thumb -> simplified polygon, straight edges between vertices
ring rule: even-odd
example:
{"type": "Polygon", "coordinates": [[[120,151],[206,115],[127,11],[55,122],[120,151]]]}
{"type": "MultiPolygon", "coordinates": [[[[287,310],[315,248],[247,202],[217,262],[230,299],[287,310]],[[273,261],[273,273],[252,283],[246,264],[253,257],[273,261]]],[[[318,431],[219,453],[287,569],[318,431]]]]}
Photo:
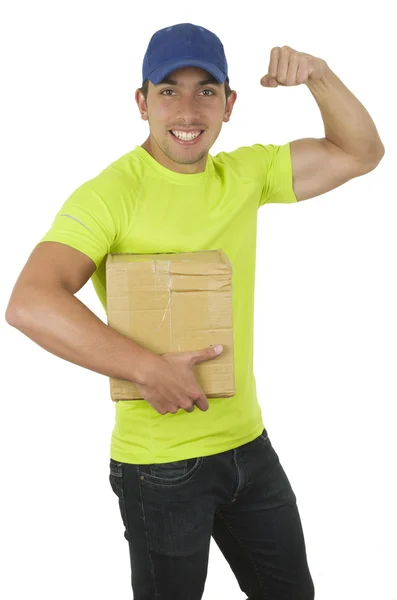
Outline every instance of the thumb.
{"type": "Polygon", "coordinates": [[[261,78],[260,82],[262,86],[267,87],[276,87],[279,85],[277,81],[271,77],[270,76],[269,74],[268,74],[261,78]]]}
{"type": "Polygon", "coordinates": [[[193,360],[193,364],[201,362],[214,358],[220,354],[223,350],[223,346],[219,344],[214,346],[210,346],[196,352],[191,352],[191,357],[193,360]]]}

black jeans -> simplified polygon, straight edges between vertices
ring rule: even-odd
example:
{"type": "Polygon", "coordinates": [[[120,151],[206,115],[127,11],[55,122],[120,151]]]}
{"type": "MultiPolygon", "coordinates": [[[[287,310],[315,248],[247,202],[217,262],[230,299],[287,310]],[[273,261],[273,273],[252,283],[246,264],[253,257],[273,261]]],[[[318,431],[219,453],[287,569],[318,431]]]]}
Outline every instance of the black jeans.
{"type": "Polygon", "coordinates": [[[265,429],[256,439],[235,449],[213,455],[160,464],[142,465],[122,463],[110,459],[110,483],[118,499],[131,561],[131,580],[134,600],[198,600],[202,599],[207,572],[211,535],[229,564],[242,591],[248,596],[248,600],[314,600],[314,585],[308,568],[304,536],[295,495],[265,429]]]}

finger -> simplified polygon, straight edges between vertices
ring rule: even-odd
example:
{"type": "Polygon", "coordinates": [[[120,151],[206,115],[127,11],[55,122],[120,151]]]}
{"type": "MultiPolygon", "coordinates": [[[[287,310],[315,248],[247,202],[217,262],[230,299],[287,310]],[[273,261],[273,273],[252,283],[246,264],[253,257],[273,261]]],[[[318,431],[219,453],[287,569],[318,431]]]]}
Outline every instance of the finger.
{"type": "Polygon", "coordinates": [[[270,60],[268,69],[268,73],[272,78],[276,78],[277,74],[278,65],[280,52],[281,49],[278,47],[276,47],[271,50],[270,60]]]}
{"type": "Polygon", "coordinates": [[[280,57],[278,63],[277,73],[276,77],[277,81],[282,83],[286,83],[289,63],[290,52],[289,48],[283,47],[280,51],[280,57]]]}
{"type": "Polygon", "coordinates": [[[217,345],[208,347],[203,349],[196,352],[190,352],[190,356],[194,365],[201,362],[212,359],[219,355],[223,349],[222,345],[217,345]]]}
{"type": "Polygon", "coordinates": [[[199,400],[197,400],[196,399],[195,404],[201,411],[205,411],[208,410],[209,406],[208,400],[204,393],[203,393],[199,400]]]}
{"type": "Polygon", "coordinates": [[[287,75],[286,81],[286,85],[291,85],[289,86],[297,85],[297,72],[299,67],[300,59],[299,55],[295,53],[291,53],[289,60],[288,70],[287,75]]]}

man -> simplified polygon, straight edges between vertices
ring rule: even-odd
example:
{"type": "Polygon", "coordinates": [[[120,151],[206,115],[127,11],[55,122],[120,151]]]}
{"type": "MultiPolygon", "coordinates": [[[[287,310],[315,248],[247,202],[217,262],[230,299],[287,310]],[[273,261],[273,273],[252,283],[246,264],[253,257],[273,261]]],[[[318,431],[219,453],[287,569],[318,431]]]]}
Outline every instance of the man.
{"type": "Polygon", "coordinates": [[[267,203],[291,203],[317,196],[376,168],[385,150],[368,112],[321,59],[286,47],[272,49],[268,73],[260,81],[265,87],[306,84],[317,102],[324,120],[326,138],[302,139],[280,146],[255,144],[212,156],[208,152],[218,137],[223,123],[229,121],[237,94],[229,88],[228,67],[222,43],[216,35],[202,27],[184,23],[162,29],[152,36],[143,61],[143,87],[135,92],[141,118],[150,122],[149,138],[74,191],[58,212],[51,228],[34,249],[16,283],[6,312],[7,321],[53,354],[104,375],[136,382],[143,400],[116,402],[116,423],[112,435],[109,479],[118,500],[131,560],[131,581],[135,600],[200,600],[204,589],[212,535],[236,576],[240,587],[250,600],[313,600],[314,587],[308,566],[303,532],[294,493],[264,427],[253,375],[253,327],[255,246],[257,209],[267,203]],[[222,247],[233,264],[233,314],[235,353],[236,395],[230,398],[206,398],[195,379],[193,368],[199,361],[214,359],[222,348],[157,355],[105,325],[73,295],[90,279],[106,311],[105,259],[108,253],[164,253],[214,249],[222,247]]]}

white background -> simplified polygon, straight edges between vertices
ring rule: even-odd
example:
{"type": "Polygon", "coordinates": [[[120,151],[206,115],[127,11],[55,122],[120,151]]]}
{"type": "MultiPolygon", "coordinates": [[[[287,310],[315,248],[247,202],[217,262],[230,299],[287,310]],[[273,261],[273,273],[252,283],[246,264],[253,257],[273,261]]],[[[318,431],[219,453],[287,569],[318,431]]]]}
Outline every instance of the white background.
{"type": "MultiPolygon", "coordinates": [[[[155,30],[180,22],[193,22],[214,31],[223,42],[229,65],[230,85],[239,93],[231,119],[224,127],[210,154],[256,143],[284,144],[295,139],[325,136],[320,111],[307,86],[264,88],[258,83],[267,70],[272,47],[285,45],[322,58],[371,113],[387,150],[377,169],[324,195],[291,205],[267,205],[259,209],[255,317],[255,376],[266,427],[295,491],[305,534],[310,569],[319,600],[396,600],[396,448],[396,252],[396,202],[395,37],[386,3],[336,2],[331,5],[306,2],[219,4],[212,2],[154,2],[70,0],[66,2],[14,2],[2,11],[0,32],[2,64],[1,120],[2,276],[0,306],[4,316],[11,290],[33,247],[51,225],[57,211],[72,191],[147,138],[149,124],[141,120],[133,95],[141,83],[143,55],[155,30]]],[[[38,597],[42,600],[131,599],[129,555],[118,506],[108,480],[109,446],[115,416],[106,378],[51,355],[3,320],[0,324],[2,382],[0,426],[2,488],[0,513],[2,568],[0,595],[8,600],[38,597]]],[[[212,541],[204,600],[245,600],[225,559],[212,541]]],[[[106,316],[90,282],[76,295],[105,322],[106,316]]]]}

